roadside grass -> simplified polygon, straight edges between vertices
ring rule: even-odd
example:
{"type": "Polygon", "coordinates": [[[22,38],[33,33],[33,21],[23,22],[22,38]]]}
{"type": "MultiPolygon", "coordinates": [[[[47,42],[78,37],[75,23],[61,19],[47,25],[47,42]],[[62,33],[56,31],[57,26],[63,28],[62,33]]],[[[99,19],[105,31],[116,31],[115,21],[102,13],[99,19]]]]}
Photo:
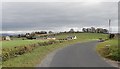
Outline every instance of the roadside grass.
{"type": "MultiPolygon", "coordinates": [[[[0,43],[0,55],[2,55],[2,43],[0,43]]],[[[2,69],[2,60],[0,60],[0,68],[2,69]]]]}
{"type": "Polygon", "coordinates": [[[2,44],[2,48],[12,48],[18,46],[22,46],[31,44],[35,44],[35,43],[47,41],[48,40],[12,40],[10,41],[1,41],[0,44],[2,44]]]}
{"type": "Polygon", "coordinates": [[[100,55],[106,58],[117,61],[120,61],[120,51],[119,44],[120,38],[119,40],[117,39],[111,39],[113,40],[109,40],[102,43],[99,43],[97,47],[96,48],[96,49],[100,55]]]}
{"type": "Polygon", "coordinates": [[[72,40],[66,41],[62,43],[58,43],[46,46],[41,46],[37,48],[30,52],[24,54],[18,57],[9,59],[10,60],[5,61],[2,63],[3,67],[34,67],[38,64],[44,59],[46,55],[55,50],[59,48],[65,47],[71,44],[74,44],[80,42],[91,41],[91,39],[97,39],[101,37],[106,38],[107,38],[107,35],[106,34],[102,34],[88,33],[73,33],[75,34],[72,33],[70,34],[63,34],[55,36],[58,38],[63,38],[67,36],[72,35],[77,36],[77,39],[76,40],[72,40]]]}

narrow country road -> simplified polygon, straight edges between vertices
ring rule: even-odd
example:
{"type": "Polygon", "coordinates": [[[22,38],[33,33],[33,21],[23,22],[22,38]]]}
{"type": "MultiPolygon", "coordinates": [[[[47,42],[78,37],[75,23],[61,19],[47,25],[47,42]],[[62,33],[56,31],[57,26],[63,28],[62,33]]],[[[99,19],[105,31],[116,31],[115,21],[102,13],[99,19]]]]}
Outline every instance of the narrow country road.
{"type": "Polygon", "coordinates": [[[38,67],[112,67],[112,66],[108,64],[108,63],[103,60],[104,59],[100,57],[97,53],[95,49],[96,45],[98,42],[96,41],[90,41],[92,42],[79,43],[71,45],[61,49],[55,51],[48,55],[42,62],[42,63],[37,66],[38,67]]]}

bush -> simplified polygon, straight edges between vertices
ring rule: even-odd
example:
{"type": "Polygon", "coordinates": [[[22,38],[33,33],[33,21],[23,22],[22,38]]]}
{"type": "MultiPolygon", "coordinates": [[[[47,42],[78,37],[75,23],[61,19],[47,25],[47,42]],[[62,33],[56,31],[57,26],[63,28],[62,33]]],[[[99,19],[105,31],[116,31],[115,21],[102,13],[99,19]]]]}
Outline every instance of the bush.
{"type": "Polygon", "coordinates": [[[120,49],[117,48],[119,47],[115,47],[113,48],[115,49],[111,48],[110,47],[111,51],[108,56],[108,58],[109,58],[116,61],[120,61],[120,49]]]}
{"type": "Polygon", "coordinates": [[[7,48],[2,51],[2,60],[4,61],[10,58],[16,57],[23,54],[27,52],[29,52],[35,48],[35,47],[31,45],[32,46],[24,46],[14,47],[13,49],[7,48]]]}

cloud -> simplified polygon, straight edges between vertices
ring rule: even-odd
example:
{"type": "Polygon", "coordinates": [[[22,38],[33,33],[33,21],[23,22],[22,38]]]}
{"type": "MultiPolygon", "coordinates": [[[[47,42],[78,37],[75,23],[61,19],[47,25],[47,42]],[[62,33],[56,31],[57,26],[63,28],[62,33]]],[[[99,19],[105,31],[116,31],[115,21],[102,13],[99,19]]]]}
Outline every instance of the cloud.
{"type": "MultiPolygon", "coordinates": [[[[90,26],[98,27],[102,27],[107,28],[108,26],[108,19],[111,19],[112,21],[112,25],[115,27],[119,26],[118,25],[118,6],[116,2],[103,2],[95,4],[89,4],[85,2],[78,2],[80,3],[74,2],[68,2],[70,3],[62,2],[56,2],[58,3],[52,2],[20,2],[4,2],[3,5],[2,9],[3,11],[3,23],[2,27],[3,31],[15,31],[19,30],[23,31],[28,30],[52,30],[59,31],[68,30],[70,28],[81,29],[83,27],[92,27],[90,26]]],[[[116,30],[115,28],[114,31],[116,30]]]]}
{"type": "Polygon", "coordinates": [[[4,0],[1,2],[118,2],[120,0],[4,0]]]}

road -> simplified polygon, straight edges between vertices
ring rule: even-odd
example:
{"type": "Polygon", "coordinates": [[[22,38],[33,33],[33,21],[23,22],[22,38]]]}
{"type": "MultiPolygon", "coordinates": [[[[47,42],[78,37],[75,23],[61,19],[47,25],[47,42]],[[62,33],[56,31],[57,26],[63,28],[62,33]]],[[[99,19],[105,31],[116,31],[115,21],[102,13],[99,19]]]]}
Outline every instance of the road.
{"type": "Polygon", "coordinates": [[[90,41],[92,42],[79,43],[71,45],[61,49],[55,51],[48,55],[42,62],[42,63],[37,66],[38,67],[113,67],[109,64],[104,60],[103,59],[103,58],[98,55],[95,49],[96,46],[98,42],[96,41],[90,41]]]}

